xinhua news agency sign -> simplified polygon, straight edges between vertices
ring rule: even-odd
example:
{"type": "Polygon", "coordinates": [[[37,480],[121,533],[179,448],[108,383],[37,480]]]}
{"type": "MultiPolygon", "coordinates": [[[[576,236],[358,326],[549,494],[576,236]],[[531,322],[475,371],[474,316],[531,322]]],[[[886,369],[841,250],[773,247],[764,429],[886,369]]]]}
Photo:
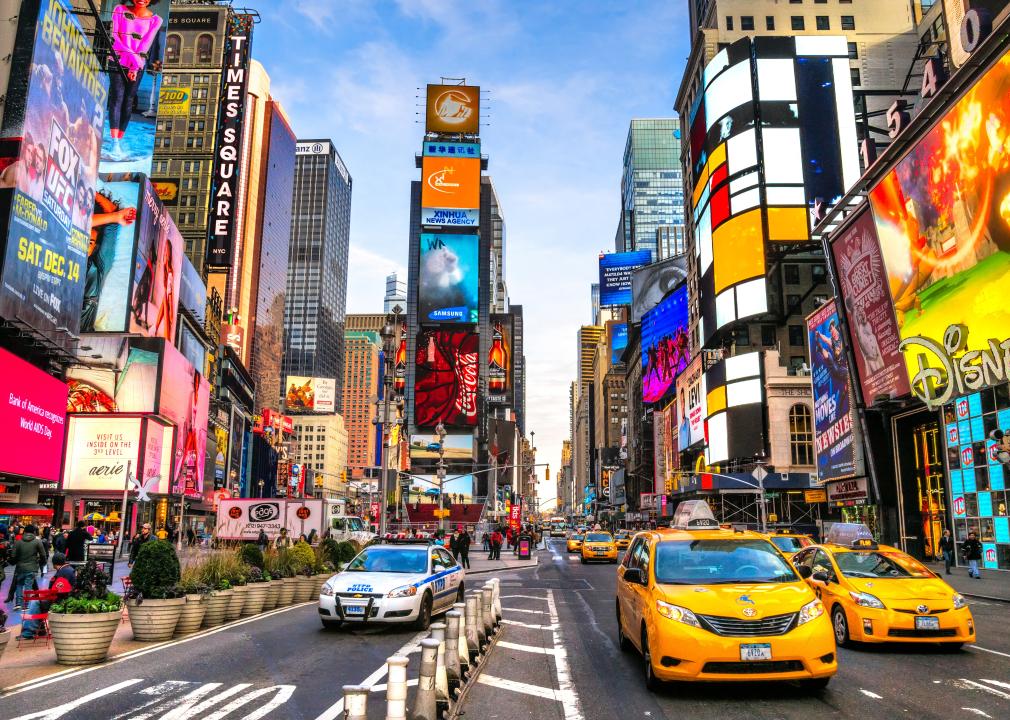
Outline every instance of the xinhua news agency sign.
{"type": "Polygon", "coordinates": [[[220,269],[230,267],[232,260],[232,250],[236,232],[236,211],[241,202],[238,197],[244,113],[248,80],[248,68],[251,48],[253,17],[249,15],[229,14],[229,30],[225,44],[221,97],[222,101],[219,113],[206,257],[207,267],[220,269]]]}

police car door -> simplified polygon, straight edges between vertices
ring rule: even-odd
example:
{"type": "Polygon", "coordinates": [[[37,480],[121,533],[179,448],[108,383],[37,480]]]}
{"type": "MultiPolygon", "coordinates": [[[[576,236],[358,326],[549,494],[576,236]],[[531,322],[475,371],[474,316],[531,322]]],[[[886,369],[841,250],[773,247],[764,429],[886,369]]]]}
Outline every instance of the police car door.
{"type": "Polygon", "coordinates": [[[432,572],[436,575],[446,573],[432,583],[433,592],[436,597],[435,605],[451,606],[455,601],[459,583],[462,574],[461,569],[449,553],[440,547],[434,547],[433,550],[438,559],[434,555],[432,572]]]}

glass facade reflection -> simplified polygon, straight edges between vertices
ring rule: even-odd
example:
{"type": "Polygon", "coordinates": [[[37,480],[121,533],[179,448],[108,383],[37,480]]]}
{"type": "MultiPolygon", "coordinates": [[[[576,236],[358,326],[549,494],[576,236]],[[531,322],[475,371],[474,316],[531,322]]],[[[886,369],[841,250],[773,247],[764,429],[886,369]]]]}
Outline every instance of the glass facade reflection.
{"type": "Polygon", "coordinates": [[[678,118],[632,119],[625,150],[622,180],[622,216],[615,244],[618,252],[647,249],[652,251],[654,260],[670,256],[679,250],[678,244],[683,245],[684,205],[683,182],[680,166],[680,124],[678,118]],[[657,246],[661,240],[665,247],[657,246]]]}

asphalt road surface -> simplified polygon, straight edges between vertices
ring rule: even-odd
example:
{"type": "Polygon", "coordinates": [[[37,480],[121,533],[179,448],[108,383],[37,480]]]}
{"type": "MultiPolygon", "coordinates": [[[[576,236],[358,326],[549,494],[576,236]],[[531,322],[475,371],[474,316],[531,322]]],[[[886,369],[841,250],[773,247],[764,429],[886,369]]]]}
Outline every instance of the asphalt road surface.
{"type": "Polygon", "coordinates": [[[617,648],[614,604],[616,577],[614,564],[583,566],[575,555],[568,556],[562,543],[553,542],[536,570],[502,577],[505,629],[479,681],[468,692],[463,707],[465,718],[563,720],[626,718],[712,718],[717,720],[791,718],[943,718],[1010,718],[1010,604],[971,602],[980,643],[956,653],[945,653],[932,646],[883,645],[839,650],[839,671],[825,691],[812,694],[788,683],[675,684],[654,695],[644,688],[642,658],[635,652],[623,653],[617,648]]]}

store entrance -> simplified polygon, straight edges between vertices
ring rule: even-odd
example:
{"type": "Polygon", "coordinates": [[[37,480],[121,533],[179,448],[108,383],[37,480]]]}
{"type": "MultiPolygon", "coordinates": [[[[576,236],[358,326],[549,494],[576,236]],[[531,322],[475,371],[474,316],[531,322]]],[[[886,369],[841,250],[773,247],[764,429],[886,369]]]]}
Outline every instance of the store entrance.
{"type": "Polygon", "coordinates": [[[901,545],[903,550],[921,559],[936,560],[941,556],[938,546],[947,515],[946,484],[940,424],[937,415],[927,410],[893,418],[896,458],[900,522],[902,530],[901,545]]]}

